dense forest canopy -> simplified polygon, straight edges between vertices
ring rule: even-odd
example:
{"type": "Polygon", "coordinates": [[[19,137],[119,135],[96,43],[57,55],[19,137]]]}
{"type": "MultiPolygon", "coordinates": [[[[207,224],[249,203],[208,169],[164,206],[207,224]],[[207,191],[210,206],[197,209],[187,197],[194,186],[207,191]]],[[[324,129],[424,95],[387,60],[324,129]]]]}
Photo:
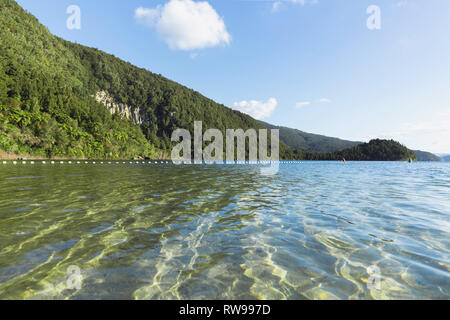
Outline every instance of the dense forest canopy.
{"type": "MultiPolygon", "coordinates": [[[[197,92],[158,75],[132,65],[102,51],[66,41],[53,35],[32,15],[26,12],[14,0],[0,0],[0,150],[7,153],[46,157],[95,158],[119,159],[142,157],[155,158],[168,156],[173,145],[170,139],[172,132],[179,127],[193,131],[194,121],[203,121],[203,130],[216,127],[225,135],[226,129],[261,129],[271,125],[259,122],[247,115],[214,102],[197,92]],[[139,126],[129,119],[113,114],[95,98],[99,91],[107,92],[115,102],[129,106],[138,107],[145,121],[139,126]]],[[[284,127],[281,131],[280,158],[285,159],[302,159],[339,160],[344,157],[350,160],[405,160],[416,157],[413,152],[393,141],[373,141],[366,145],[335,139],[327,140],[315,135],[307,136],[304,144],[299,143],[299,132],[293,132],[284,127]],[[297,135],[295,139],[288,138],[297,135]]]]}
{"type": "Polygon", "coordinates": [[[12,153],[49,157],[116,158],[120,157],[127,158],[138,154],[147,156],[155,153],[154,146],[147,141],[141,130],[129,121],[111,115],[105,107],[94,100],[91,96],[95,88],[90,87],[90,71],[86,69],[76,55],[66,46],[64,41],[50,34],[32,15],[28,14],[12,0],[0,0],[0,149],[12,153]]]}

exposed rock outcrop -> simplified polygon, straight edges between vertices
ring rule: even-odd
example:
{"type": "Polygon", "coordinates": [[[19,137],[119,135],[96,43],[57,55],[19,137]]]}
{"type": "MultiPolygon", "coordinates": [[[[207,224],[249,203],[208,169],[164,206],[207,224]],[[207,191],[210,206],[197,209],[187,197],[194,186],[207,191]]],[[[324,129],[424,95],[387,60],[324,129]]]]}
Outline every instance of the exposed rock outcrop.
{"type": "Polygon", "coordinates": [[[127,105],[126,104],[116,103],[112,97],[105,91],[98,91],[95,97],[97,102],[102,103],[106,107],[107,107],[111,114],[119,114],[121,117],[133,120],[136,125],[142,125],[145,121],[141,108],[127,105]]]}

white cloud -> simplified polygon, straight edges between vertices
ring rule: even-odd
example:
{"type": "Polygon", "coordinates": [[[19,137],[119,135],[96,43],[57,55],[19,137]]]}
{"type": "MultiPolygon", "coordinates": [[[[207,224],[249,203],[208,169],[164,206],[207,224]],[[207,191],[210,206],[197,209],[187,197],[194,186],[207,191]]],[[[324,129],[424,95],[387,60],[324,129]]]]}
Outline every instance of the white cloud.
{"type": "Polygon", "coordinates": [[[395,7],[400,8],[405,7],[408,3],[408,1],[406,0],[402,0],[400,1],[399,1],[395,3],[395,7]]]}
{"type": "MultiPolygon", "coordinates": [[[[309,101],[302,101],[304,102],[300,102],[296,103],[296,109],[300,109],[310,105],[313,103],[309,101]]],[[[315,100],[315,103],[331,103],[331,100],[327,98],[322,98],[315,100]]]]}
{"type": "Polygon", "coordinates": [[[276,108],[278,104],[277,100],[274,98],[270,98],[267,102],[257,101],[253,100],[249,101],[234,102],[234,107],[238,110],[249,115],[258,120],[261,120],[270,117],[276,108]]]}
{"type": "Polygon", "coordinates": [[[171,0],[163,5],[159,5],[155,8],[151,9],[140,7],[135,10],[135,19],[141,23],[151,28],[155,28],[158,33],[171,49],[188,50],[199,49],[221,45],[227,45],[231,42],[231,37],[226,28],[224,21],[207,1],[196,2],[189,0],[171,0]]]}
{"type": "Polygon", "coordinates": [[[309,4],[313,5],[318,3],[320,1],[316,0],[277,0],[273,3],[272,8],[272,12],[274,13],[279,11],[283,3],[288,3],[297,4],[303,6],[307,4],[309,4]]]}
{"type": "Polygon", "coordinates": [[[305,102],[300,102],[296,103],[296,108],[299,109],[300,109],[311,104],[309,101],[303,101],[305,102]]]}

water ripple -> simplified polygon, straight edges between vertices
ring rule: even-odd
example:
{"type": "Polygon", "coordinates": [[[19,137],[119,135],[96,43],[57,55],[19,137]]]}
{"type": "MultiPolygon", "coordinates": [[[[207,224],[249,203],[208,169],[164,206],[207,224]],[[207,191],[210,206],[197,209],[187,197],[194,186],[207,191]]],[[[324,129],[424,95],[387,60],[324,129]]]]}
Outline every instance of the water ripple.
{"type": "Polygon", "coordinates": [[[362,163],[307,163],[281,166],[278,175],[263,177],[255,166],[180,166],[162,165],[158,167],[119,165],[51,167],[43,166],[0,166],[0,299],[428,299],[450,299],[450,164],[362,163]],[[80,289],[67,289],[68,270],[69,266],[79,266],[83,283],[80,289]],[[368,270],[376,266],[380,271],[378,288],[371,287],[368,270]]]}

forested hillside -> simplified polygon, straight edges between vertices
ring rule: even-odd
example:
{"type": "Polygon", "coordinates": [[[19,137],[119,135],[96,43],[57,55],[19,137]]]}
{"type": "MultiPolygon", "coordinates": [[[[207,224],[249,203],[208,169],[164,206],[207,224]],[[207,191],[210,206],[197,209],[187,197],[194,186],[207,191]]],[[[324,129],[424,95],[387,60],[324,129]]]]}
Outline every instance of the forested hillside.
{"type": "Polygon", "coordinates": [[[97,158],[121,158],[157,156],[156,151],[160,150],[167,154],[171,148],[170,135],[175,128],[193,129],[193,120],[202,120],[205,128],[218,128],[225,132],[225,128],[263,128],[257,121],[248,116],[220,105],[194,91],[158,75],[132,65],[101,51],[72,43],[54,36],[31,15],[25,12],[14,0],[0,0],[0,101],[0,148],[6,152],[45,156],[59,156],[97,158]],[[133,106],[139,106],[146,120],[141,129],[130,121],[112,114],[94,98],[98,91],[107,91],[117,102],[133,106]]]}
{"type": "Polygon", "coordinates": [[[71,50],[64,41],[54,36],[31,15],[25,12],[16,2],[9,0],[0,0],[0,148],[5,152],[49,157],[54,156],[104,158],[132,157],[136,155],[148,156],[154,154],[154,148],[145,138],[140,129],[129,121],[111,115],[105,107],[95,101],[91,96],[97,88],[89,86],[92,82],[91,73],[71,50]]]}
{"type": "MultiPolygon", "coordinates": [[[[364,142],[357,142],[308,133],[298,130],[290,128],[275,126],[264,122],[260,122],[266,127],[270,129],[280,129],[280,140],[291,148],[314,152],[294,152],[294,154],[300,154],[300,158],[332,158],[337,159],[341,156],[336,151],[346,150],[347,153],[351,151],[345,149],[351,149],[360,145],[364,145],[364,142]],[[316,152],[326,153],[323,155],[313,154],[316,152]],[[330,153],[334,153],[334,155],[330,155],[330,153]]],[[[416,161],[431,161],[435,162],[442,161],[441,158],[431,153],[418,150],[414,150],[416,161]]],[[[380,160],[388,158],[386,154],[381,156],[380,160]]],[[[385,143],[389,146],[398,146],[398,144],[385,143]]],[[[407,159],[411,156],[405,153],[404,158],[407,159]]],[[[375,158],[372,156],[364,155],[364,158],[375,158]]],[[[354,155],[347,155],[348,158],[355,158],[354,155]]],[[[389,148],[386,152],[392,152],[389,148]]],[[[360,150],[363,146],[356,148],[360,150]]],[[[399,159],[393,157],[394,161],[399,159]]]]}
{"type": "Polygon", "coordinates": [[[431,153],[418,150],[414,150],[415,153],[418,161],[433,162],[438,162],[443,161],[441,158],[436,155],[431,153]]]}
{"type": "Polygon", "coordinates": [[[416,154],[404,146],[397,142],[392,140],[385,140],[375,139],[367,143],[361,144],[352,148],[347,149],[334,152],[325,153],[313,152],[302,150],[291,150],[292,154],[287,155],[289,158],[301,160],[340,160],[344,159],[348,161],[400,161],[417,160],[416,154]]]}
{"type": "Polygon", "coordinates": [[[280,129],[280,140],[289,146],[295,149],[301,149],[316,152],[333,152],[353,147],[363,143],[364,142],[359,142],[349,141],[331,137],[320,135],[308,133],[298,130],[290,128],[284,127],[275,126],[265,122],[261,122],[264,126],[270,129],[280,129]]]}
{"type": "MultiPolygon", "coordinates": [[[[144,157],[159,158],[169,155],[172,147],[171,134],[176,128],[184,128],[193,132],[194,121],[202,121],[204,130],[211,128],[218,128],[225,134],[225,129],[259,129],[268,126],[244,114],[214,102],[197,92],[158,75],[132,65],[102,51],[66,41],[53,35],[32,15],[26,12],[14,0],[0,0],[0,152],[35,157],[55,157],[111,159],[144,157]],[[113,114],[106,106],[97,99],[99,93],[104,93],[117,104],[137,113],[142,122],[137,124],[131,119],[117,113],[113,114]]],[[[298,143],[301,132],[281,127],[281,140],[285,142],[280,144],[280,158],[285,159],[338,159],[342,156],[357,160],[404,160],[410,157],[410,150],[393,142],[363,145],[335,153],[329,152],[351,147],[357,143],[307,134],[303,135],[304,143],[298,143]],[[301,148],[328,153],[319,153],[295,149],[301,148]],[[298,135],[293,143],[289,137],[298,135]]]]}

